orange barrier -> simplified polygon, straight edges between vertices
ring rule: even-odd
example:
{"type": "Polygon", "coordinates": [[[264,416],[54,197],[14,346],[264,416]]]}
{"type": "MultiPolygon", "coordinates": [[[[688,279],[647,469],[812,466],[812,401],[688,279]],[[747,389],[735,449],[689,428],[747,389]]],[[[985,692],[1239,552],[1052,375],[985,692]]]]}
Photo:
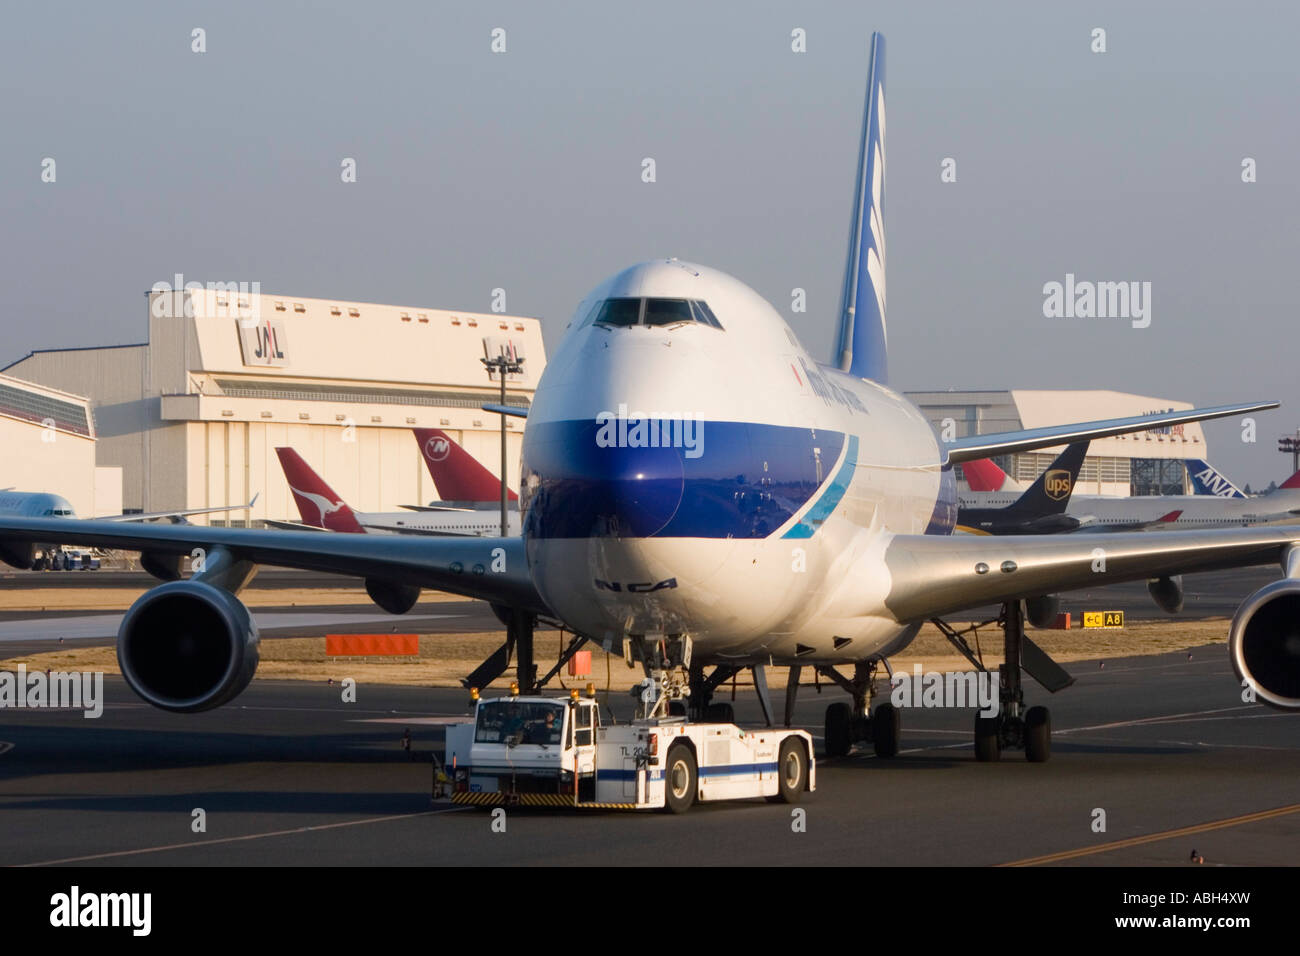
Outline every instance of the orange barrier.
{"type": "Polygon", "coordinates": [[[326,638],[326,656],[419,656],[418,635],[414,634],[328,634],[326,638]]]}
{"type": "Polygon", "coordinates": [[[590,650],[581,650],[574,653],[568,663],[568,672],[570,676],[579,677],[589,676],[591,672],[591,654],[590,650]]]}

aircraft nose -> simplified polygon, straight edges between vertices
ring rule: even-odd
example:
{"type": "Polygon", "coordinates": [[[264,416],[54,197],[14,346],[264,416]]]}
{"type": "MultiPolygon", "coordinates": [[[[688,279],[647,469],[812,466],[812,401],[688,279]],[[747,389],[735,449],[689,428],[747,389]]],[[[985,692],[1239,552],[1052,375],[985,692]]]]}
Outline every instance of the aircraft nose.
{"type": "Polygon", "coordinates": [[[546,477],[533,491],[528,507],[528,532],[539,537],[652,537],[670,524],[682,503],[686,479],[681,448],[642,446],[641,437],[618,433],[618,423],[559,422],[545,429],[550,432],[543,440],[530,442],[528,471],[546,477]]]}

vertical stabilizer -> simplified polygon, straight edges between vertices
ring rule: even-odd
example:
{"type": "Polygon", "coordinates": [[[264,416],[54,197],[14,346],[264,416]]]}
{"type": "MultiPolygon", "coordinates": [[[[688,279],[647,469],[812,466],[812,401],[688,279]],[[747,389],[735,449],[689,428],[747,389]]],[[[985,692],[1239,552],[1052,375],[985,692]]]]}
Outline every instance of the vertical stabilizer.
{"type": "Polygon", "coordinates": [[[885,183],[885,43],[882,34],[872,33],[871,60],[862,128],[847,260],[844,277],[833,365],[856,376],[883,383],[887,380],[886,305],[884,207],[885,183]]]}

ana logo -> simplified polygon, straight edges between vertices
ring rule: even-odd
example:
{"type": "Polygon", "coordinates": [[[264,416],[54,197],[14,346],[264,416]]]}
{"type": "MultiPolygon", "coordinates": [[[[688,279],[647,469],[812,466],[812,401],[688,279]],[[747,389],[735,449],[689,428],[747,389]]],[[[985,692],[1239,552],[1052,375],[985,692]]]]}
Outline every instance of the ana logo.
{"type": "Polygon", "coordinates": [[[1231,483],[1216,472],[1211,467],[1207,466],[1204,470],[1195,474],[1195,478],[1205,486],[1211,495],[1222,497],[1233,497],[1234,488],[1231,483]]]}
{"type": "Polygon", "coordinates": [[[1069,471],[1065,469],[1052,469],[1045,473],[1045,492],[1052,500],[1061,500],[1070,494],[1072,485],[1072,479],[1069,471]]]}
{"type": "Polygon", "coordinates": [[[425,453],[428,460],[438,462],[446,459],[450,451],[450,443],[448,439],[434,436],[428,439],[425,445],[425,453]]]}

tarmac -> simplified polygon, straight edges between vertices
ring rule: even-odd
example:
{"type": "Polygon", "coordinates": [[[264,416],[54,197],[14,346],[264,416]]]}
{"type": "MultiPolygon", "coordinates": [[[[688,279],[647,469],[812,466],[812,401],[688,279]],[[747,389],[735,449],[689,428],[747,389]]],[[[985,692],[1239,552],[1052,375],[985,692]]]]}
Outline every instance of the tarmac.
{"type": "MultiPolygon", "coordinates": [[[[508,810],[505,832],[495,832],[487,812],[430,803],[431,752],[441,746],[445,724],[468,710],[463,691],[361,685],[355,703],[344,703],[338,684],[258,681],[224,708],[197,715],[168,714],[140,703],[117,677],[105,678],[107,706],[98,720],[70,711],[0,710],[0,865],[61,864],[126,866],[618,864],[996,865],[1028,861],[1040,865],[1187,865],[1194,848],[1208,867],[1294,863],[1300,835],[1300,717],[1243,702],[1222,646],[1168,655],[1069,665],[1078,682],[1053,698],[1030,681],[1026,701],[1051,705],[1055,731],[1051,761],[1030,765],[1019,752],[987,765],[973,759],[971,710],[909,709],[903,715],[903,752],[893,760],[878,760],[868,751],[818,762],[818,788],[797,808],[761,800],[699,805],[684,814],[508,810]],[[411,728],[415,757],[401,751],[400,736],[411,728]],[[204,830],[195,831],[196,811],[203,810],[204,830]]],[[[803,690],[794,722],[820,736],[824,707],[845,697],[836,690],[803,690]]],[[[742,688],[735,705],[741,723],[758,720],[757,702],[742,688]]],[[[619,694],[607,701],[619,719],[630,717],[632,700],[619,694]]]]}

